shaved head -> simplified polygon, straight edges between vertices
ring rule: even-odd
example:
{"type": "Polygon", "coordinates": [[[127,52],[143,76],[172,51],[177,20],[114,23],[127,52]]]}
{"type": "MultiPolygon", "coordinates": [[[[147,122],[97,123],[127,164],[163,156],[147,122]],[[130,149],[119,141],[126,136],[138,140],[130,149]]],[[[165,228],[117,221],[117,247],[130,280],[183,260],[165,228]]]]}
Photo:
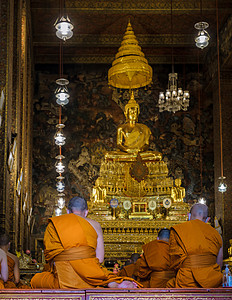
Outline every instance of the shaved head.
{"type": "Polygon", "coordinates": [[[158,236],[159,240],[167,240],[168,242],[170,235],[170,230],[166,228],[161,229],[158,233],[158,236]]]}
{"type": "Polygon", "coordinates": [[[73,198],[69,200],[68,206],[68,210],[71,212],[78,211],[82,212],[88,210],[88,207],[87,202],[84,198],[78,197],[73,197],[73,198]]]}
{"type": "Polygon", "coordinates": [[[193,205],[190,210],[191,216],[191,220],[197,219],[201,220],[205,222],[208,216],[208,209],[207,205],[199,203],[197,203],[193,205]]]}
{"type": "Polygon", "coordinates": [[[5,246],[9,244],[10,240],[10,239],[7,233],[4,233],[0,235],[0,246],[5,246]]]}
{"type": "Polygon", "coordinates": [[[130,258],[133,263],[135,263],[138,259],[140,256],[140,254],[138,253],[134,253],[130,256],[132,257],[130,258]]]}

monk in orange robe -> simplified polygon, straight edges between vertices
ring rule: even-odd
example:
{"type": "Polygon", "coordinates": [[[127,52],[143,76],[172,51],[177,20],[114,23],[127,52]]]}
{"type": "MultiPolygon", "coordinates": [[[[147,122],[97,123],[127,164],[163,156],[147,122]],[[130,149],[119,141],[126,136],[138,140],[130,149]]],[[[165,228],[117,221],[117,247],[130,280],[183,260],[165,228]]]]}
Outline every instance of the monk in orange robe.
{"type": "Polygon", "coordinates": [[[175,272],[169,268],[171,263],[169,253],[169,237],[170,233],[169,229],[164,228],[159,231],[157,239],[148,243],[143,246],[143,253],[140,260],[138,262],[138,266],[137,270],[134,274],[138,282],[142,283],[144,287],[153,288],[165,288],[167,283],[171,278],[175,277],[175,272]]]}
{"type": "Polygon", "coordinates": [[[213,288],[221,287],[222,281],[222,276],[221,269],[223,261],[223,245],[221,236],[215,229],[208,224],[205,224],[209,221],[208,214],[208,208],[205,204],[196,203],[191,208],[189,216],[189,221],[176,225],[171,228],[170,241],[170,246],[171,266],[177,270],[177,274],[175,279],[171,280],[167,283],[167,287],[184,288],[192,287],[213,288]]]}
{"type": "Polygon", "coordinates": [[[46,229],[44,237],[44,242],[45,248],[44,252],[46,261],[50,264],[50,271],[39,273],[34,276],[31,281],[32,288],[50,288],[54,289],[61,288],[73,288],[84,289],[102,286],[113,288],[134,288],[140,285],[130,278],[126,278],[120,277],[104,268],[100,265],[104,260],[104,246],[102,229],[99,223],[94,220],[87,218],[88,210],[87,203],[84,198],[74,197],[69,201],[67,214],[51,218],[46,229]]]}
{"type": "MultiPolygon", "coordinates": [[[[17,257],[8,251],[10,248],[10,239],[8,235],[9,234],[4,233],[0,235],[0,248],[5,254],[7,258],[8,275],[8,279],[4,281],[2,279],[0,284],[4,284],[2,288],[11,288],[16,289],[14,288],[30,289],[30,287],[26,285],[24,285],[20,282],[20,278],[19,261],[17,257]]],[[[3,267],[2,262],[1,264],[1,270],[3,267]]]]}
{"type": "Polygon", "coordinates": [[[133,273],[134,273],[137,260],[141,257],[140,256],[138,253],[133,253],[130,258],[129,262],[130,263],[126,265],[116,274],[119,276],[125,276],[133,278],[133,273]]]}
{"type": "Polygon", "coordinates": [[[5,283],[8,279],[8,272],[7,257],[5,251],[4,252],[1,248],[0,250],[0,268],[1,266],[0,271],[0,289],[4,289],[5,288],[4,285],[4,281],[5,283]]]}

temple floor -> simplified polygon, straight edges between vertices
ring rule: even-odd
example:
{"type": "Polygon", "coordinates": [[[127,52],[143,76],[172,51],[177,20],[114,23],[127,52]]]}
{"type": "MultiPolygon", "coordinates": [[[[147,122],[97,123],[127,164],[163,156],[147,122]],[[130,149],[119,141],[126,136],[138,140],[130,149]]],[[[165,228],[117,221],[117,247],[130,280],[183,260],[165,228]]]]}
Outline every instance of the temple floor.
{"type": "Polygon", "coordinates": [[[232,299],[232,288],[227,288],[205,289],[201,288],[195,289],[133,289],[129,290],[125,289],[121,289],[95,288],[97,289],[79,290],[73,290],[69,289],[61,290],[40,290],[36,289],[28,290],[24,290],[4,289],[0,290],[0,299],[32,299],[36,300],[51,299],[61,299],[72,300],[77,299],[82,300],[86,299],[87,300],[130,300],[137,299],[141,300],[146,299],[154,300],[163,299],[161,300],[174,299],[182,300],[186,299],[189,300],[193,299],[200,300],[227,300],[232,299]]]}

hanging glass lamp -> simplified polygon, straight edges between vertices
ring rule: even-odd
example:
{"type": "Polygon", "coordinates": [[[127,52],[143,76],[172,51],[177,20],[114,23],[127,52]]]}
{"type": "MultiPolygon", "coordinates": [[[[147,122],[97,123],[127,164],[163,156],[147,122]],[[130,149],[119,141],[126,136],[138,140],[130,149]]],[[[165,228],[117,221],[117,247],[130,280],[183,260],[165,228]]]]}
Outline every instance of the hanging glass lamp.
{"type": "Polygon", "coordinates": [[[59,173],[59,174],[64,172],[65,170],[65,166],[62,161],[62,159],[66,158],[62,155],[59,155],[55,157],[58,161],[55,163],[56,172],[59,173]]]}
{"type": "Polygon", "coordinates": [[[61,209],[63,209],[65,206],[65,199],[64,198],[65,194],[61,193],[59,193],[58,195],[57,202],[56,200],[57,206],[61,209]]]}
{"type": "Polygon", "coordinates": [[[57,104],[61,105],[62,106],[67,105],[69,102],[69,97],[70,97],[67,86],[69,83],[70,82],[66,79],[62,78],[58,79],[57,78],[56,82],[58,86],[55,92],[56,100],[57,104]]]}
{"type": "Polygon", "coordinates": [[[63,124],[57,124],[56,126],[58,129],[54,137],[55,141],[55,144],[58,146],[63,146],[65,143],[66,137],[64,135],[62,129],[66,126],[63,124]]]}
{"type": "Polygon", "coordinates": [[[198,31],[199,29],[197,37],[195,38],[196,46],[201,49],[203,49],[208,46],[210,37],[208,33],[205,29],[209,27],[209,24],[206,22],[199,22],[194,25],[194,26],[198,31]]]}
{"type": "Polygon", "coordinates": [[[219,177],[220,183],[219,181],[218,191],[222,193],[226,192],[227,190],[227,184],[223,181],[227,178],[223,176],[221,177],[219,177]]]}
{"type": "Polygon", "coordinates": [[[73,32],[72,31],[74,27],[67,15],[67,17],[62,16],[59,20],[58,18],[56,22],[54,25],[57,31],[56,32],[56,36],[64,41],[71,38],[73,36],[73,32]]]}

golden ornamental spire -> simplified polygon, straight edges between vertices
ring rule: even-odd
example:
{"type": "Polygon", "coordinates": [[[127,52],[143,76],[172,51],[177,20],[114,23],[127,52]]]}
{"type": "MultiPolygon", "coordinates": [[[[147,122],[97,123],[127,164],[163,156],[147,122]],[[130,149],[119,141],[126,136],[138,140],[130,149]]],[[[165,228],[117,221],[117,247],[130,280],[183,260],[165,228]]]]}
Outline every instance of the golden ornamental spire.
{"type": "Polygon", "coordinates": [[[116,55],[111,67],[108,72],[108,81],[109,85],[118,88],[126,89],[130,89],[139,88],[148,85],[152,80],[152,69],[149,65],[147,60],[142,52],[132,28],[130,21],[129,22],[126,31],[124,35],[123,40],[117,54],[116,55]]]}

